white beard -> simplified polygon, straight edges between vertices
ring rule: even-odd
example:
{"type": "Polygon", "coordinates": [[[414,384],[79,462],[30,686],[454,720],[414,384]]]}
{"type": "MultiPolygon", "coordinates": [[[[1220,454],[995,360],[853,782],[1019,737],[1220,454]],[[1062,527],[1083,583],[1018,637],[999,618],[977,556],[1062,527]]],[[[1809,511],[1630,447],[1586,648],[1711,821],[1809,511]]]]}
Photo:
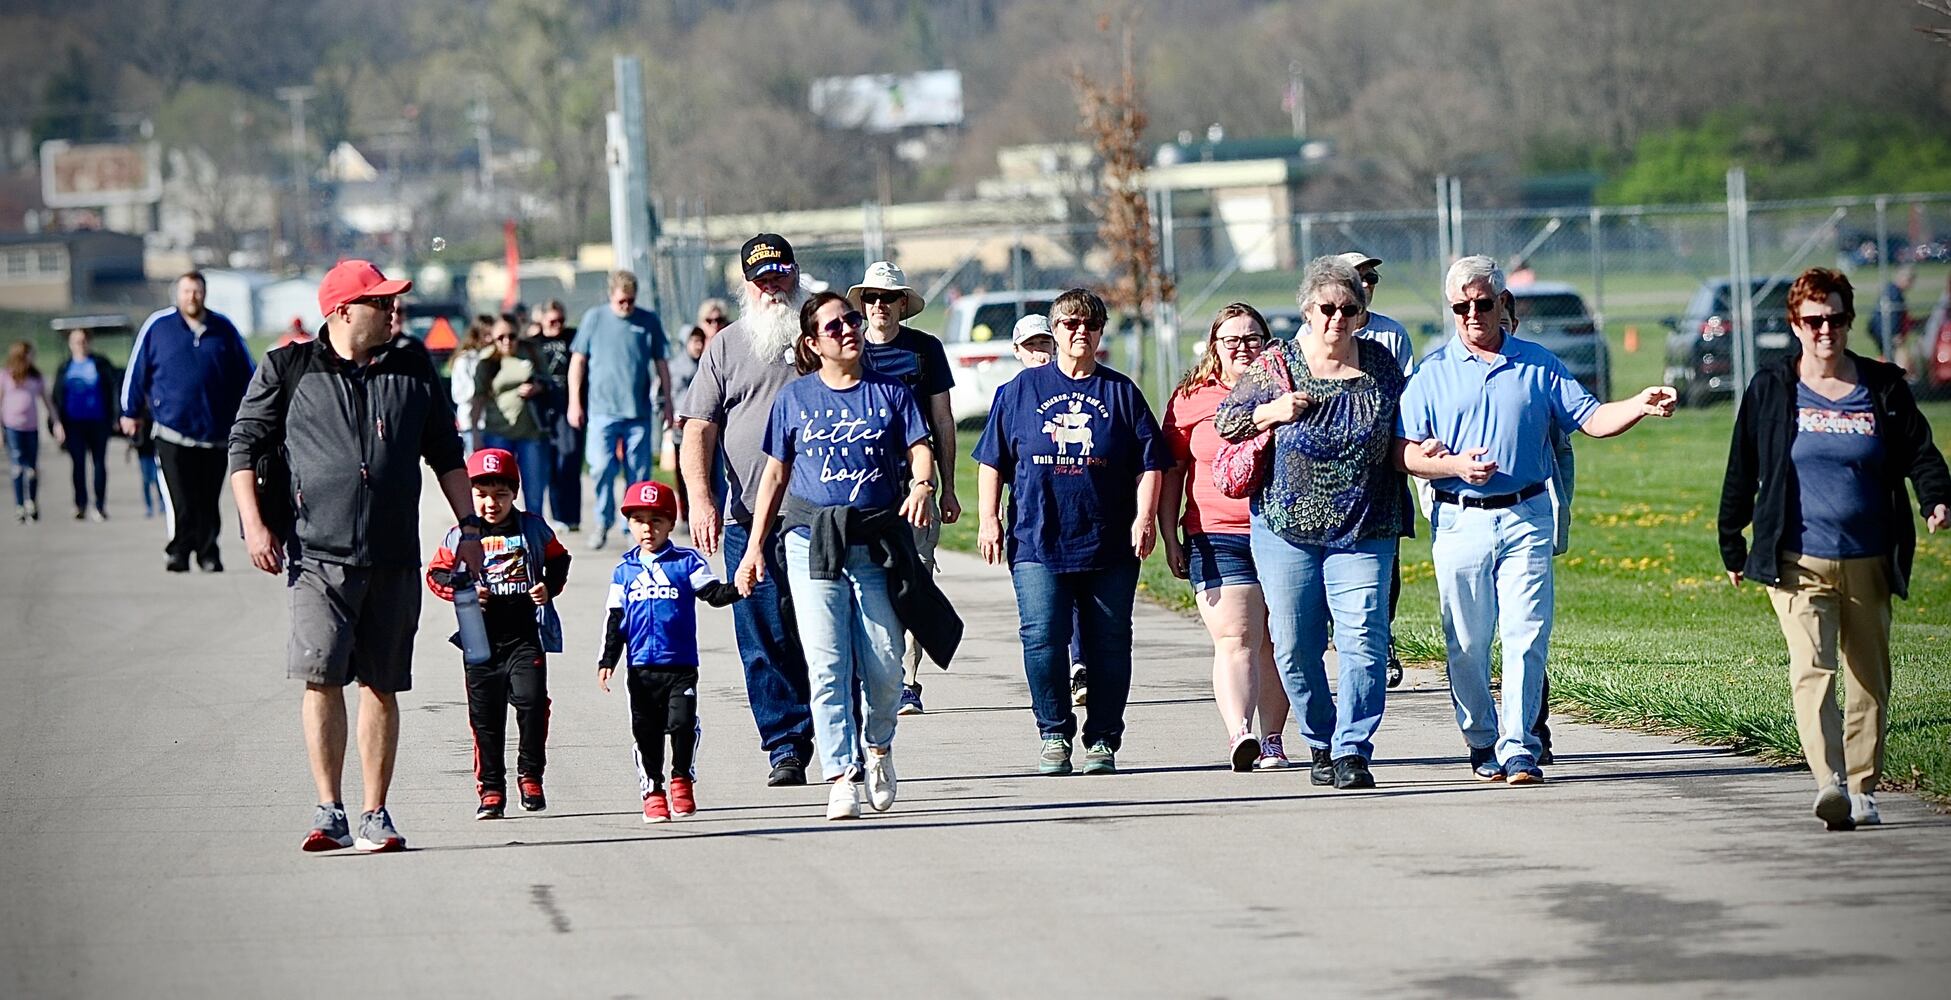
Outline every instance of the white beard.
{"type": "Polygon", "coordinates": [[[799,310],[806,296],[804,290],[796,286],[783,303],[768,302],[755,284],[749,283],[740,291],[740,316],[750,338],[750,344],[756,358],[767,363],[792,363],[794,345],[799,335],[799,310]]]}

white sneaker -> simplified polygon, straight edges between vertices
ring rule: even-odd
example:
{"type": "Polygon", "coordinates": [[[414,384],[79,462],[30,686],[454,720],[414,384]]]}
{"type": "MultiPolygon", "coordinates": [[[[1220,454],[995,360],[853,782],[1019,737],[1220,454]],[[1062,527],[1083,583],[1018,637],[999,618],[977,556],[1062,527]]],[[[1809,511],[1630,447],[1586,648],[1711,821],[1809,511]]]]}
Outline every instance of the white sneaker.
{"type": "Polygon", "coordinates": [[[1846,831],[1854,829],[1855,823],[1851,816],[1852,806],[1851,797],[1840,779],[1820,789],[1814,803],[1813,812],[1832,831],[1846,831]]]}
{"type": "Polygon", "coordinates": [[[1874,793],[1851,793],[1851,818],[1859,826],[1880,825],[1881,821],[1874,793]]]}
{"type": "Polygon", "coordinates": [[[1281,734],[1267,734],[1261,742],[1261,755],[1254,765],[1255,770],[1271,770],[1288,768],[1293,765],[1285,753],[1281,734]]]}
{"type": "Polygon", "coordinates": [[[1229,753],[1232,770],[1236,772],[1250,772],[1261,754],[1261,743],[1251,730],[1250,725],[1243,725],[1242,729],[1236,733],[1232,739],[1229,753]]]}
{"type": "Polygon", "coordinates": [[[853,780],[859,769],[850,766],[844,774],[832,782],[826,816],[828,820],[857,819],[861,814],[861,807],[859,787],[853,780]]]}
{"type": "Polygon", "coordinates": [[[892,758],[892,747],[883,750],[867,749],[866,787],[869,803],[876,812],[884,812],[891,808],[896,798],[898,780],[895,771],[892,758]]]}

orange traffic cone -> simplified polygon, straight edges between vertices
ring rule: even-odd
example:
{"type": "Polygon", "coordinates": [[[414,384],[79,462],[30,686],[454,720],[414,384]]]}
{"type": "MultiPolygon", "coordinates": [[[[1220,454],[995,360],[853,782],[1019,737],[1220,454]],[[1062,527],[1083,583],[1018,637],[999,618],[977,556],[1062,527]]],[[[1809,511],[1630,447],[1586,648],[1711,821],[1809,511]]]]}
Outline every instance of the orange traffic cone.
{"type": "Polygon", "coordinates": [[[1636,353],[1639,347],[1639,334],[1636,326],[1629,325],[1624,329],[1623,346],[1624,350],[1629,353],[1636,353]]]}

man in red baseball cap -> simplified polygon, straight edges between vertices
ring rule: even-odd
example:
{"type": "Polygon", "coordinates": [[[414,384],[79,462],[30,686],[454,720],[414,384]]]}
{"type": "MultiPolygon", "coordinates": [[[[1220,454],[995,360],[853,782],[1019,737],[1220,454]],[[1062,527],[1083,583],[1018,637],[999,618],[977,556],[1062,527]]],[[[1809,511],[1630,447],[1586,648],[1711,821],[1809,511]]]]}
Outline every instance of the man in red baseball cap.
{"type": "Polygon", "coordinates": [[[252,563],[265,573],[283,573],[290,593],[286,675],[304,684],[302,717],[318,803],[303,849],[389,851],[406,846],[387,808],[400,722],[397,695],[408,690],[421,601],[420,500],[423,464],[435,474],[457,524],[454,558],[481,575],[483,521],[474,511],[473,493],[443,380],[417,342],[395,342],[390,326],[395,297],[411,283],[389,280],[370,262],[352,259],[331,268],[318,293],[326,331],[317,340],[272,351],[258,367],[230,432],[228,465],[232,490],[252,563]],[[345,688],[358,684],[363,807],[355,827],[340,796],[348,728],[345,688]],[[302,504],[291,501],[303,483],[302,504]]]}

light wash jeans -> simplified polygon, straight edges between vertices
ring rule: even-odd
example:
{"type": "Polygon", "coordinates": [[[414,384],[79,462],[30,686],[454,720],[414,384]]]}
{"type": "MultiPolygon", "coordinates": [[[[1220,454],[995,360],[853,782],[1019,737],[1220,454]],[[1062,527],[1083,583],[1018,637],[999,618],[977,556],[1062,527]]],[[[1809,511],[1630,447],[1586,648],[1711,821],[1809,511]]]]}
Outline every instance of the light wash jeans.
{"type": "Polygon", "coordinates": [[[626,419],[592,416],[587,421],[586,455],[589,468],[595,480],[595,530],[606,531],[621,518],[616,506],[616,478],[622,474],[625,490],[632,483],[650,479],[655,462],[656,419],[626,419]],[[623,446],[623,458],[619,461],[617,454],[619,441],[623,446]]]}
{"type": "Polygon", "coordinates": [[[1295,544],[1270,531],[1257,516],[1251,527],[1252,553],[1268,609],[1269,633],[1284,686],[1299,722],[1300,732],[1311,749],[1327,748],[1335,759],[1353,755],[1373,759],[1372,739],[1384,714],[1390,632],[1389,598],[1397,541],[1392,538],[1361,542],[1348,549],[1295,544]],[[1337,653],[1337,697],[1330,695],[1324,660],[1331,622],[1337,653]]]}
{"type": "Polygon", "coordinates": [[[810,540],[794,532],[785,537],[788,579],[799,635],[809,672],[814,741],[824,780],[834,779],[859,760],[863,747],[887,748],[894,739],[903,681],[902,666],[905,635],[888,594],[884,569],[870,558],[866,546],[850,546],[840,580],[814,580],[809,571],[810,540]],[[855,684],[862,695],[860,731],[855,730],[855,684]]]}
{"type": "Polygon", "coordinates": [[[1500,764],[1522,754],[1537,759],[1542,745],[1532,729],[1541,709],[1549,638],[1553,621],[1553,517],[1549,494],[1540,494],[1507,509],[1485,510],[1440,503],[1432,506],[1432,554],[1446,644],[1449,679],[1458,726],[1471,748],[1495,747],[1500,764]],[[1491,693],[1491,645],[1497,636],[1502,636],[1502,711],[1491,693]]]}
{"type": "Polygon", "coordinates": [[[546,438],[509,438],[491,434],[484,434],[483,441],[484,447],[501,448],[509,451],[515,456],[520,477],[519,497],[522,509],[543,517],[545,499],[552,475],[552,451],[546,438]]]}

